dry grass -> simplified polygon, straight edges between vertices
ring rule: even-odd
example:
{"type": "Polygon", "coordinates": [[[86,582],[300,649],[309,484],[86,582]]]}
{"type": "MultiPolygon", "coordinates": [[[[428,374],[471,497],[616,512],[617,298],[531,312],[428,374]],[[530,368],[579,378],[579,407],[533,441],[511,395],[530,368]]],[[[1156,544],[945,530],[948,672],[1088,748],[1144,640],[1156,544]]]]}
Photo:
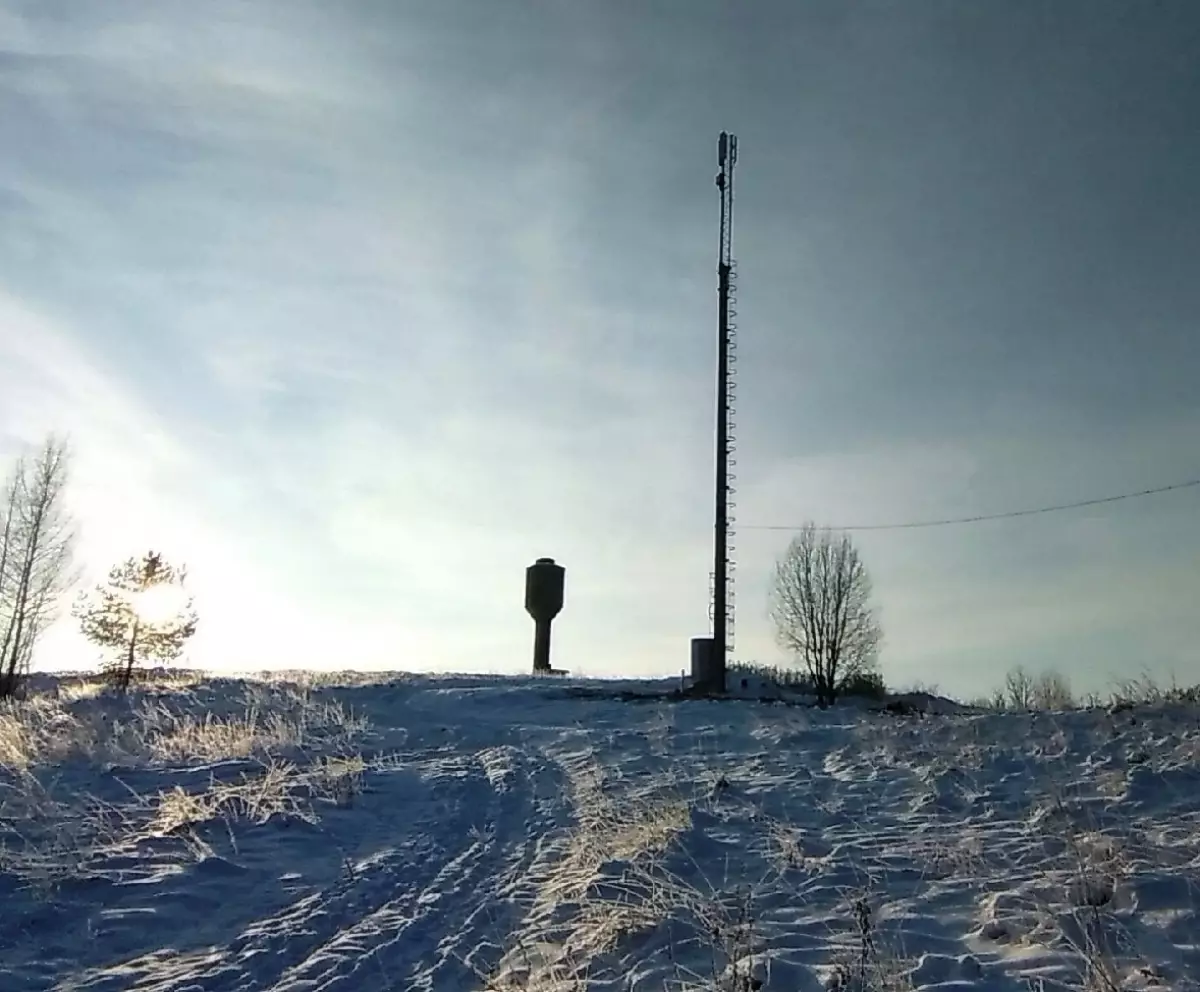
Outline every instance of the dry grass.
{"type": "Polygon", "coordinates": [[[651,857],[664,851],[675,837],[691,823],[690,804],[678,799],[618,805],[606,792],[606,782],[602,768],[587,764],[568,769],[571,794],[578,825],[563,865],[561,885],[555,885],[543,893],[543,899],[553,902],[575,901],[584,897],[587,887],[604,864],[618,860],[635,864],[641,858],[651,857]]]}
{"type": "Polygon", "coordinates": [[[691,822],[691,806],[686,800],[645,798],[635,802],[618,802],[610,797],[603,769],[587,761],[564,766],[578,825],[555,874],[542,885],[523,928],[513,939],[513,945],[491,974],[480,976],[489,992],[516,989],[534,992],[587,988],[589,964],[615,946],[623,937],[655,926],[675,909],[682,891],[653,872],[657,858],[691,822]],[[612,868],[622,866],[620,877],[611,877],[612,868]]]}
{"type": "Polygon", "coordinates": [[[89,721],[76,718],[65,709],[59,701],[47,696],[35,695],[25,700],[0,700],[0,769],[23,775],[39,764],[57,764],[80,752],[89,753],[97,741],[97,730],[89,721]]]}
{"type": "Polygon", "coordinates": [[[254,705],[242,712],[229,716],[178,714],[163,706],[146,705],[142,713],[147,748],[154,760],[166,763],[251,757],[304,748],[312,744],[329,744],[334,738],[350,742],[366,733],[367,722],[346,709],[339,701],[315,701],[309,693],[302,692],[287,700],[293,704],[282,710],[254,705]]]}
{"type": "Polygon", "coordinates": [[[243,709],[230,713],[198,712],[185,687],[166,692],[138,689],[123,697],[104,697],[92,683],[71,683],[55,694],[35,694],[24,700],[0,701],[0,770],[23,774],[39,766],[61,765],[74,759],[92,763],[167,765],[270,756],[317,746],[351,746],[369,731],[367,722],[336,700],[320,699],[304,688],[288,687],[264,693],[251,686],[243,709]]]}
{"type": "MultiPolygon", "coordinates": [[[[1101,809],[1084,794],[1073,796],[1082,783],[1060,778],[1055,761],[1047,759],[1043,777],[1030,784],[1032,793],[1046,798],[1033,806],[1027,827],[1035,847],[990,846],[986,834],[931,834],[928,858],[910,843],[910,860],[928,867],[930,885],[943,880],[969,880],[978,885],[982,911],[990,893],[1001,901],[990,918],[981,918],[979,936],[1020,969],[1020,958],[1039,959],[1058,987],[1090,992],[1120,992],[1137,976],[1149,976],[1153,987],[1170,988],[1185,975],[1155,955],[1161,949],[1152,927],[1144,928],[1128,902],[1131,886],[1184,872],[1194,879],[1200,847],[1183,853],[1147,843],[1133,819],[1102,828],[1092,814],[1101,809]]],[[[661,855],[672,850],[704,801],[631,806],[614,801],[600,769],[581,767],[572,773],[579,828],[568,871],[542,893],[544,898],[576,896],[573,917],[557,929],[528,926],[486,988],[547,992],[551,989],[587,988],[591,972],[616,960],[607,952],[639,945],[630,937],[680,925],[692,935],[687,954],[677,959],[667,989],[748,992],[771,986],[772,956],[758,922],[758,900],[770,891],[770,879],[761,893],[754,879],[740,879],[736,900],[701,890],[696,883],[665,872],[661,855]],[[603,878],[604,892],[583,884],[588,879],[603,878]],[[624,870],[614,877],[613,860],[625,862],[624,870]]],[[[828,965],[816,968],[828,989],[844,992],[904,992],[934,979],[947,958],[914,956],[874,916],[874,907],[888,898],[884,882],[878,894],[847,893],[830,937],[828,965]]],[[[775,822],[763,824],[764,842],[784,872],[808,871],[799,832],[775,822]]],[[[1001,965],[985,953],[959,958],[960,981],[973,981],[1001,965]]],[[[1098,771],[1095,792],[1119,796],[1125,776],[1113,769],[1098,771]]],[[[961,768],[982,766],[979,745],[968,742],[961,768]]],[[[1061,743],[1053,733],[1050,752],[1066,746],[1069,721],[1064,717],[1061,743]]],[[[927,748],[946,762],[944,743],[930,737],[927,748]]],[[[1100,714],[1096,740],[1104,741],[1104,720],[1100,714]]]]}
{"type": "Polygon", "coordinates": [[[1172,704],[1193,704],[1200,703],[1200,685],[1194,685],[1189,687],[1181,686],[1173,679],[1169,686],[1161,686],[1149,675],[1144,674],[1138,678],[1125,680],[1116,684],[1111,693],[1110,704],[1118,706],[1155,705],[1172,704]]]}
{"type": "Polygon", "coordinates": [[[970,703],[981,708],[1008,712],[1043,711],[1061,711],[1100,708],[1126,709],[1141,706],[1158,706],[1172,704],[1200,704],[1200,685],[1182,686],[1173,677],[1169,685],[1163,686],[1148,673],[1115,682],[1106,694],[1099,693],[1075,694],[1065,676],[1051,669],[1035,675],[1018,666],[1007,673],[1004,687],[994,690],[990,696],[974,698],[970,703]]]}
{"type": "Polygon", "coordinates": [[[228,822],[243,820],[261,824],[276,816],[285,816],[309,822],[317,822],[309,790],[311,779],[291,763],[279,762],[265,765],[259,774],[243,776],[241,780],[232,784],[213,783],[203,792],[190,792],[178,786],[158,794],[150,802],[151,815],[147,827],[150,834],[163,836],[218,820],[228,822]]]}
{"type": "MultiPolygon", "coordinates": [[[[314,822],[322,804],[353,805],[369,768],[354,746],[369,730],[365,720],[318,691],[297,684],[248,686],[231,712],[197,712],[187,686],[165,692],[140,689],[114,708],[98,694],[78,688],[0,705],[0,824],[39,821],[47,829],[19,850],[0,851],[0,860],[37,885],[84,870],[96,851],[151,836],[177,838],[193,853],[206,851],[204,826],[264,822],[278,816],[314,822]],[[40,771],[75,759],[161,768],[231,760],[255,763],[235,782],[210,781],[197,790],[175,786],[131,799],[117,811],[91,802],[70,806],[50,793],[40,771]]],[[[619,800],[601,767],[582,759],[566,769],[578,826],[555,875],[538,891],[537,904],[487,988],[557,989],[586,986],[592,964],[631,936],[681,919],[708,946],[711,968],[678,968],[673,989],[729,989],[750,992],[769,977],[770,959],[762,954],[754,880],[740,886],[734,902],[669,873],[664,865],[705,804],[721,802],[723,776],[714,775],[717,784],[690,797],[678,797],[661,779],[654,789],[639,786],[619,800]]],[[[1005,864],[975,836],[914,838],[910,854],[935,879],[967,877],[1009,885],[1020,873],[1031,874],[1027,891],[1039,900],[1044,931],[1028,933],[1029,941],[1067,944],[1079,966],[1081,987],[1115,992],[1128,943],[1113,901],[1134,866],[1121,841],[1082,821],[1080,811],[1059,794],[1029,826],[1045,835],[1047,854],[1040,866],[1005,864]]],[[[830,987],[852,992],[899,992],[912,987],[913,961],[879,934],[869,893],[847,893],[835,925],[840,929],[828,976],[830,987]]],[[[932,720],[919,739],[895,738],[909,749],[877,744],[881,762],[909,759],[924,750],[968,773],[983,769],[988,742],[970,740],[949,758],[932,720]]],[[[765,820],[759,822],[781,871],[805,871],[813,859],[799,830],[765,820]]],[[[1119,796],[1126,776],[1116,768],[1097,770],[1096,790],[1119,796]]],[[[1139,682],[1139,700],[1161,701],[1169,690],[1156,694],[1139,682]]],[[[1196,748],[1200,736],[1181,739],[1175,746],[1196,748]]],[[[1066,717],[1050,718],[1056,727],[1072,725],[1066,717]]],[[[996,718],[978,717],[981,727],[996,718]]]]}
{"type": "Polygon", "coordinates": [[[81,875],[93,859],[153,837],[180,837],[187,855],[205,852],[195,829],[209,823],[262,822],[277,816],[314,822],[321,804],[351,805],[361,791],[366,765],[354,750],[370,729],[366,721],[341,704],[296,686],[246,686],[240,704],[223,713],[206,711],[195,682],[185,680],[145,682],[123,697],[105,693],[96,680],[68,679],[50,691],[0,703],[0,866],[37,888],[45,888],[65,877],[81,875]],[[162,771],[242,760],[251,764],[234,783],[212,779],[198,789],[175,785],[147,795],[130,790],[127,799],[117,805],[100,803],[87,794],[85,785],[99,768],[158,768],[162,771]]]}
{"type": "MultiPolygon", "coordinates": [[[[205,672],[192,669],[175,669],[156,668],[144,670],[135,670],[132,681],[135,688],[144,691],[159,691],[180,690],[199,685],[209,677],[205,672]]],[[[53,693],[65,701],[91,698],[112,691],[111,683],[105,673],[67,673],[55,680],[53,693]]]]}

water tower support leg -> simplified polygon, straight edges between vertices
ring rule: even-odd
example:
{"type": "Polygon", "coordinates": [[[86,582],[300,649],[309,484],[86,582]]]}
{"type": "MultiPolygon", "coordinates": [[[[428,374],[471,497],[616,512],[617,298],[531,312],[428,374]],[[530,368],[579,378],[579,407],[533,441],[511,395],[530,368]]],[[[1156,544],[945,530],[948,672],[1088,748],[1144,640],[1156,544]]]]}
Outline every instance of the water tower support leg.
{"type": "Polygon", "coordinates": [[[550,658],[551,638],[551,621],[540,621],[535,624],[535,634],[533,668],[535,672],[547,672],[551,670],[550,658]]]}

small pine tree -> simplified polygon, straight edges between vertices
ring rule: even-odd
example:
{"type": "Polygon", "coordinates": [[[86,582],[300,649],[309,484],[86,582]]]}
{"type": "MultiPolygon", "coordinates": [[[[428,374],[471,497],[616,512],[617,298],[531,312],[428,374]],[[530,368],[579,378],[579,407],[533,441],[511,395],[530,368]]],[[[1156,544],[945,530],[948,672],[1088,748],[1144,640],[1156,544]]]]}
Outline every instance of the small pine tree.
{"type": "Polygon", "coordinates": [[[168,565],[158,553],[150,552],[140,558],[132,558],[113,567],[105,584],[97,586],[90,595],[82,593],[73,611],[85,637],[110,654],[103,667],[112,682],[123,691],[127,689],[139,664],[168,663],[178,658],[187,639],[195,633],[198,619],[193,607],[193,600],[182,590],[187,570],[168,565]]]}

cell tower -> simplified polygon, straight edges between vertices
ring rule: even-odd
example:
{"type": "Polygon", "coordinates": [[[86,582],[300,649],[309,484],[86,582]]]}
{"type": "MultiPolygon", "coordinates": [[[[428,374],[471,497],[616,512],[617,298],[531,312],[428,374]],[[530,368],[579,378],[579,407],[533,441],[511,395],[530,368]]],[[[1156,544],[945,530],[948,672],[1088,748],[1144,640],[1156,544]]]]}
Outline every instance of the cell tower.
{"type": "Polygon", "coordinates": [[[736,265],[732,256],[734,175],[738,146],[737,136],[721,131],[718,143],[719,172],[715,180],[720,196],[720,222],[718,280],[718,351],[713,595],[712,599],[713,655],[712,678],[717,688],[724,690],[727,659],[732,652],[734,636],[733,542],[734,504],[735,429],[734,412],[736,396],[736,265]]]}

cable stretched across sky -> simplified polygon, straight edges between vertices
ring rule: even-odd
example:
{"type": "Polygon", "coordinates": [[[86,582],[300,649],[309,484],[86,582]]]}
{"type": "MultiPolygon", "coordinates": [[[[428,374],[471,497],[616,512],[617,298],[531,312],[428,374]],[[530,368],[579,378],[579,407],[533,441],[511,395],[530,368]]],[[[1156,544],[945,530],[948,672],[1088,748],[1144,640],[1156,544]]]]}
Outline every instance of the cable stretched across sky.
{"type": "MultiPolygon", "coordinates": [[[[918,529],[967,524],[1043,514],[1087,507],[1150,496],[1177,490],[1200,486],[1200,478],[1188,481],[1117,495],[1046,506],[981,515],[887,524],[870,524],[835,527],[830,529],[841,531],[868,531],[918,529]]],[[[739,530],[797,531],[803,526],[779,525],[740,525],[739,530]]]]}

